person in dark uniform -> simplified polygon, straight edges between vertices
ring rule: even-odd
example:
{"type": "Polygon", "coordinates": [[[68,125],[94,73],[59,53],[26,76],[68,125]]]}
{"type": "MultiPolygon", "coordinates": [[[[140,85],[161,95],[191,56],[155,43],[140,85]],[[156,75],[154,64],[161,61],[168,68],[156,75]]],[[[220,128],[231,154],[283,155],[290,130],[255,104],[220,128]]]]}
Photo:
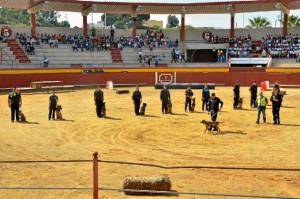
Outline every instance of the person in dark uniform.
{"type": "MultiPolygon", "coordinates": [[[[219,110],[223,107],[223,103],[221,99],[217,97],[216,97],[215,93],[212,93],[211,96],[211,98],[208,103],[208,110],[211,115],[211,118],[212,122],[216,121],[219,110]]],[[[215,128],[214,130],[216,130],[215,128]]],[[[210,129],[211,131],[211,128],[210,129]]]]}
{"type": "Polygon", "coordinates": [[[192,109],[191,104],[191,99],[193,95],[193,91],[192,91],[190,86],[189,85],[185,92],[186,99],[185,102],[185,113],[188,105],[189,107],[189,108],[190,113],[192,109]]]}
{"type": "Polygon", "coordinates": [[[162,104],[162,113],[167,113],[167,109],[168,101],[171,100],[171,99],[170,95],[169,90],[168,90],[166,85],[164,85],[163,88],[160,93],[160,97],[162,104]]]}
{"type": "Polygon", "coordinates": [[[210,97],[210,92],[208,87],[207,84],[205,84],[203,89],[202,92],[202,111],[206,110],[207,112],[208,108],[208,105],[207,105],[209,101],[210,97]],[[204,108],[205,106],[205,110],[204,108]]]}
{"type": "Polygon", "coordinates": [[[279,94],[279,90],[278,89],[274,89],[274,90],[270,99],[270,100],[272,103],[272,107],[273,119],[274,123],[272,124],[280,124],[280,115],[279,115],[281,103],[282,103],[282,95],[279,94]]]}
{"type": "Polygon", "coordinates": [[[252,85],[249,89],[250,93],[251,93],[250,106],[254,108],[256,108],[256,104],[257,92],[257,84],[255,80],[254,80],[252,85]]]}
{"type": "Polygon", "coordinates": [[[49,113],[48,117],[49,121],[51,118],[51,116],[54,121],[55,119],[55,113],[58,101],[58,97],[55,95],[55,91],[53,90],[52,94],[49,99],[49,113]]]}
{"type": "Polygon", "coordinates": [[[135,107],[135,114],[138,115],[139,115],[140,105],[142,101],[142,95],[140,91],[139,90],[139,86],[136,86],[136,89],[133,93],[132,99],[133,99],[135,107]]]}
{"type": "Polygon", "coordinates": [[[11,110],[11,122],[13,123],[16,116],[16,121],[19,122],[19,109],[22,105],[22,100],[20,92],[19,93],[15,87],[13,88],[11,93],[9,93],[8,100],[8,105],[11,110]]]}
{"type": "Polygon", "coordinates": [[[234,100],[233,109],[238,109],[238,101],[240,97],[240,82],[241,81],[237,80],[233,90],[234,94],[234,100]]]}
{"type": "Polygon", "coordinates": [[[101,113],[103,105],[104,98],[103,91],[102,91],[100,86],[99,86],[98,85],[97,90],[94,91],[94,100],[96,107],[96,112],[99,119],[101,117],[101,113]]]}

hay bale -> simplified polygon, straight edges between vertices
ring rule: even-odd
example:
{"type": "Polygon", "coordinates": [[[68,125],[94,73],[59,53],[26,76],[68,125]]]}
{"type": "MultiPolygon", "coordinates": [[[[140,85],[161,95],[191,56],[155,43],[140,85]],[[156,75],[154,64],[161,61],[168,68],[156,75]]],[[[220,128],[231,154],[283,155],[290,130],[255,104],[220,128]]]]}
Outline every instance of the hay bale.
{"type": "MultiPolygon", "coordinates": [[[[123,183],[123,189],[124,189],[146,190],[163,191],[170,191],[171,189],[171,182],[168,176],[154,177],[137,177],[129,176],[131,177],[126,177],[123,183]]],[[[149,195],[149,193],[131,192],[126,192],[125,190],[125,194],[134,195],[142,195],[146,194],[149,195]]]]}
{"type": "Polygon", "coordinates": [[[128,94],[129,92],[129,90],[116,90],[116,93],[119,94],[128,94]]]}

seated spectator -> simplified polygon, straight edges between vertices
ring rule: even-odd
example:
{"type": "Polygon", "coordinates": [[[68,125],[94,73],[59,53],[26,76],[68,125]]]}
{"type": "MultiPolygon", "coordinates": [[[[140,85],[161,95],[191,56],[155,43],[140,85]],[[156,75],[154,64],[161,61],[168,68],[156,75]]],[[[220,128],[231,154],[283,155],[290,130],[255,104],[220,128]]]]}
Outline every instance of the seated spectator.
{"type": "Polygon", "coordinates": [[[45,55],[42,61],[44,69],[45,68],[47,68],[49,63],[49,61],[45,55]]]}
{"type": "Polygon", "coordinates": [[[76,51],[78,52],[78,46],[76,42],[75,41],[72,45],[73,52],[76,51]]]}

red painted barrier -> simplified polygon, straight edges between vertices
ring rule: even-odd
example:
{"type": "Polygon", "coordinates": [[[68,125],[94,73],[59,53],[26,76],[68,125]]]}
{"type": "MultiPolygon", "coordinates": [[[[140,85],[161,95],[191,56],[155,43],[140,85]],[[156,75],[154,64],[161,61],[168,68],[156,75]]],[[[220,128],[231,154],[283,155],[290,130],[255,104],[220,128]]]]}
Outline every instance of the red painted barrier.
{"type": "MultiPolygon", "coordinates": [[[[63,81],[63,85],[104,84],[108,81],[112,81],[116,84],[139,84],[144,83],[148,85],[153,85],[155,82],[155,73],[150,72],[120,73],[108,73],[78,74],[13,74],[15,75],[7,74],[0,74],[0,88],[17,87],[28,87],[32,81],[52,81],[56,80],[63,81]]],[[[253,72],[242,72],[241,69],[231,72],[212,72],[208,73],[202,72],[177,72],[176,77],[177,83],[211,83],[224,84],[228,86],[235,84],[236,80],[240,80],[242,86],[250,86],[255,79],[258,82],[269,81],[271,85],[278,81],[282,84],[289,85],[300,85],[300,73],[269,73],[261,71],[253,72]]]]}

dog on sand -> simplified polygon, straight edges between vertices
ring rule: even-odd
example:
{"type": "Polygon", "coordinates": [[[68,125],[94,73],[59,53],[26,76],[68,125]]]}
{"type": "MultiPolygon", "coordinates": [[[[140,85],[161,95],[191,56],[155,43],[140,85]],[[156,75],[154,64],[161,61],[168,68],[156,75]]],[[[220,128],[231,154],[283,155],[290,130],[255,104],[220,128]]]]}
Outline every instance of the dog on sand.
{"type": "Polygon", "coordinates": [[[171,100],[169,100],[167,106],[167,112],[166,113],[168,114],[172,114],[172,104],[171,100]]]}
{"type": "Polygon", "coordinates": [[[62,112],[61,114],[62,106],[61,105],[57,105],[56,110],[56,119],[58,120],[62,120],[62,112]]]}
{"type": "Polygon", "coordinates": [[[103,103],[101,113],[101,117],[105,118],[106,116],[106,106],[104,101],[103,103]]]}
{"type": "Polygon", "coordinates": [[[145,103],[143,103],[142,107],[140,109],[139,115],[145,115],[145,111],[147,104],[145,103]]]}
{"type": "Polygon", "coordinates": [[[207,120],[202,120],[200,123],[204,124],[206,128],[204,132],[205,134],[207,130],[210,134],[212,130],[212,128],[215,128],[217,132],[220,132],[219,123],[220,122],[215,121],[211,122],[205,121],[207,120]]]}
{"type": "Polygon", "coordinates": [[[19,110],[18,114],[19,118],[19,122],[25,122],[26,120],[26,118],[23,112],[21,111],[23,110],[19,110]]]}
{"type": "Polygon", "coordinates": [[[195,110],[195,105],[196,107],[195,99],[197,98],[192,98],[191,111],[192,112],[196,111],[195,110]]]}
{"type": "Polygon", "coordinates": [[[243,103],[243,98],[239,98],[238,101],[238,109],[242,109],[243,103]]]}

